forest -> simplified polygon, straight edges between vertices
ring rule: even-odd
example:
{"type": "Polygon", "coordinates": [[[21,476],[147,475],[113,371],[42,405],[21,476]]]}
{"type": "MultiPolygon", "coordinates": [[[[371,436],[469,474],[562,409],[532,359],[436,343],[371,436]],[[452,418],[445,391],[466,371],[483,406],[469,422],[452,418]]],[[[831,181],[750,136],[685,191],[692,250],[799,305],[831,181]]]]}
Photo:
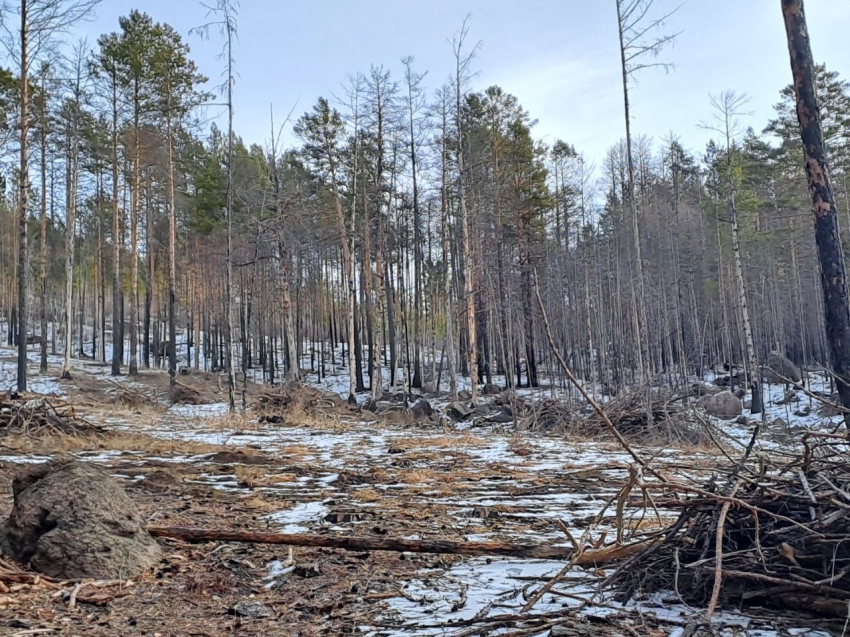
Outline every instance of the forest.
{"type": "MultiPolygon", "coordinates": [[[[778,87],[775,117],[754,127],[743,128],[747,96],[729,91],[712,96],[716,138],[694,155],[675,139],[625,138],[596,163],[564,140],[545,145],[534,139],[534,121],[517,98],[494,86],[475,93],[467,88],[476,45],[464,30],[455,40],[457,66],[454,83],[431,88],[411,57],[404,59],[401,77],[378,65],[345,79],[340,100],[328,96],[292,119],[300,146],[280,149],[278,123],[270,113],[268,139],[250,143],[200,122],[199,107],[209,100],[185,38],[142,12],[133,12],[90,50],[75,48],[64,68],[47,61],[34,63],[28,94],[28,188],[23,192],[16,152],[21,87],[10,69],[2,77],[4,185],[0,211],[3,310],[8,345],[16,345],[19,333],[41,344],[42,369],[49,350],[111,362],[113,375],[150,367],[233,368],[238,375],[260,368],[266,381],[302,374],[292,362],[309,349],[312,374],[354,358],[353,394],[371,386],[373,399],[405,376],[419,388],[443,357],[446,387],[471,374],[481,383],[502,375],[508,387],[538,386],[541,373],[555,374],[533,289],[539,286],[559,350],[590,384],[618,387],[660,377],[675,383],[723,363],[744,365],[747,321],[758,361],[775,349],[801,365],[828,364],[815,244],[791,87],[778,87]],[[19,227],[20,206],[27,205],[26,228],[19,227]],[[234,341],[235,361],[227,360],[227,339],[234,341]]],[[[818,65],[817,82],[838,207],[850,227],[846,169],[850,164],[850,86],[838,74],[818,65]]]]}
{"type": "MultiPolygon", "coordinates": [[[[227,598],[227,618],[252,634],[495,635],[712,634],[714,608],[780,604],[780,620],[749,614],[748,634],[835,635],[847,609],[850,554],[835,539],[846,536],[850,467],[843,421],[850,407],[850,318],[843,260],[850,241],[850,81],[811,57],[802,0],[776,0],[771,10],[784,15],[792,66],[768,120],[750,118],[748,94],[729,88],[706,96],[708,119],[692,122],[712,135],[704,148],[687,148],[675,131],[659,139],[644,135],[632,109],[640,75],[662,71],[676,84],[674,5],[661,0],[614,0],[622,86],[622,139],[597,158],[567,140],[542,140],[521,96],[476,81],[479,48],[474,15],[448,30],[453,67],[426,70],[407,52],[327,82],[337,88],[294,110],[269,109],[266,139],[245,138],[234,124],[234,92],[238,92],[239,8],[237,0],[197,4],[199,28],[181,34],[161,16],[134,9],[94,41],[72,39],[73,27],[107,5],[96,0],[6,0],[0,4],[0,245],[0,513],[11,512],[7,540],[0,539],[0,615],[21,618],[12,628],[66,634],[57,621],[32,614],[57,595],[71,623],[88,634],[112,634],[103,607],[124,623],[154,594],[154,581],[70,569],[38,568],[39,552],[15,555],[16,526],[27,513],[27,479],[11,475],[31,462],[57,461],[58,491],[69,480],[93,480],[90,465],[105,465],[144,513],[145,546],[132,552],[190,608],[175,634],[220,634],[233,629],[208,618],[211,599],[227,598]],[[672,591],[686,611],[679,623],[628,601],[672,591]],[[220,78],[204,77],[191,48],[203,38],[220,45],[220,78]],[[454,598],[433,597],[446,585],[419,570],[436,569],[459,585],[454,598]],[[506,569],[481,585],[487,555],[505,556],[506,569]],[[294,575],[318,583],[306,603],[292,589],[294,575]],[[216,559],[192,545],[220,541],[216,559]],[[302,613],[288,629],[278,623],[292,612],[302,613]],[[594,572],[568,584],[582,566],[594,572]],[[75,607],[98,607],[90,620],[75,607]]],[[[128,497],[94,485],[81,489],[117,508],[128,497]]],[[[54,556],[86,544],[69,531],[54,556]]]]}

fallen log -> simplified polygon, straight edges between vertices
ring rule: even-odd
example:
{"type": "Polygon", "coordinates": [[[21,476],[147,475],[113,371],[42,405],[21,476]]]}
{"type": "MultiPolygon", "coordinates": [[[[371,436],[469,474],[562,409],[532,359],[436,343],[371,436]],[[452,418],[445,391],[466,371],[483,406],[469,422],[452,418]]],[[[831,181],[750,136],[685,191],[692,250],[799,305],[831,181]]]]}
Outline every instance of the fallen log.
{"type": "MultiPolygon", "coordinates": [[[[463,542],[436,540],[411,540],[376,537],[325,536],[306,534],[286,534],[258,531],[205,529],[182,527],[147,527],[151,536],[179,540],[192,543],[209,542],[235,542],[329,548],[353,551],[385,551],[476,556],[499,556],[536,559],[569,560],[575,551],[570,547],[546,545],[516,544],[502,542],[463,542]]],[[[592,566],[629,557],[648,545],[645,541],[623,546],[614,545],[597,549],[584,551],[573,563],[577,566],[592,566]]]]}

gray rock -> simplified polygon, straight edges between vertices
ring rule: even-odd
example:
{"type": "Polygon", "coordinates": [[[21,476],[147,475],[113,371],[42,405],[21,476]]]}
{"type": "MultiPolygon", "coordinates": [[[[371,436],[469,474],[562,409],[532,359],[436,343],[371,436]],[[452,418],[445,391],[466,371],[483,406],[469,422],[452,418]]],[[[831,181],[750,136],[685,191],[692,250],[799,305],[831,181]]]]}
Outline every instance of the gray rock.
{"type": "Polygon", "coordinates": [[[412,408],[412,413],[415,420],[425,420],[431,417],[434,412],[434,409],[428,401],[424,399],[420,399],[412,408]]]}
{"type": "Polygon", "coordinates": [[[480,417],[487,417],[494,413],[495,410],[493,406],[487,404],[483,404],[475,407],[472,412],[472,416],[477,418],[480,417]]]}
{"type": "Polygon", "coordinates": [[[733,392],[736,397],[740,399],[743,399],[746,395],[746,390],[742,388],[738,388],[733,392]]]}
{"type": "Polygon", "coordinates": [[[151,568],[161,557],[160,547],[147,532],[135,505],[115,480],[92,464],[73,461],[64,461],[35,466],[17,475],[13,481],[14,504],[5,528],[6,549],[15,560],[29,565],[38,572],[62,579],[127,579],[151,568]]]}
{"type": "Polygon", "coordinates": [[[462,390],[458,391],[458,396],[459,400],[471,400],[472,397],[470,392],[467,390],[462,390]]]}
{"type": "Polygon", "coordinates": [[[735,419],[735,423],[740,425],[744,425],[745,426],[749,424],[747,417],[744,415],[740,415],[735,419]]]}
{"type": "Polygon", "coordinates": [[[770,424],[770,428],[778,430],[785,430],[789,429],[788,423],[782,418],[775,418],[770,424]]]}
{"type": "Polygon", "coordinates": [[[712,396],[703,397],[700,402],[708,414],[722,419],[731,420],[742,414],[743,409],[742,400],[729,391],[724,391],[712,396]]]}
{"type": "Polygon", "coordinates": [[[748,399],[743,401],[743,409],[750,410],[752,409],[752,400],[748,399]]]}
{"type": "Polygon", "coordinates": [[[261,602],[250,600],[241,600],[233,605],[229,610],[230,614],[252,619],[267,618],[271,616],[271,613],[267,606],[261,602]]]}
{"type": "Polygon", "coordinates": [[[498,413],[487,418],[487,422],[497,424],[505,424],[512,423],[514,419],[512,415],[503,409],[498,413]]]}
{"type": "Polygon", "coordinates": [[[806,406],[801,409],[796,410],[794,413],[795,416],[800,417],[805,417],[810,415],[811,413],[811,408],[808,406],[806,406]]]}
{"type": "Polygon", "coordinates": [[[775,402],[779,405],[784,405],[788,404],[792,402],[799,402],[799,399],[795,390],[787,390],[784,394],[782,399],[775,402]]]}
{"type": "Polygon", "coordinates": [[[447,409],[449,415],[457,419],[463,419],[467,418],[472,414],[472,410],[463,402],[458,401],[450,404],[447,409]]]}
{"type": "Polygon", "coordinates": [[[700,381],[691,384],[691,390],[694,396],[700,397],[706,395],[712,395],[721,391],[720,388],[713,384],[700,381]]]}
{"type": "Polygon", "coordinates": [[[769,383],[779,384],[788,382],[797,383],[801,382],[802,378],[802,373],[799,367],[781,353],[776,351],[773,351],[768,354],[767,363],[764,368],[764,374],[765,380],[769,383]]]}
{"type": "Polygon", "coordinates": [[[482,395],[489,396],[493,396],[501,394],[501,389],[497,386],[493,384],[487,383],[483,385],[482,391],[482,395]]]}

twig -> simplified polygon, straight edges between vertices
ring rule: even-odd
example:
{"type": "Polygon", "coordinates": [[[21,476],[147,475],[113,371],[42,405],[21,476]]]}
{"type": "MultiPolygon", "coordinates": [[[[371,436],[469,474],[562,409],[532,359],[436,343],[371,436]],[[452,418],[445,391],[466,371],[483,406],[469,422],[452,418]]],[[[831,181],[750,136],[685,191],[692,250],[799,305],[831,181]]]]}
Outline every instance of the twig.
{"type": "MultiPolygon", "coordinates": [[[[723,550],[724,528],[726,518],[731,505],[731,501],[726,501],[722,506],[718,520],[715,538],[715,564],[714,581],[711,598],[706,612],[705,621],[709,623],[718,603],[721,588],[723,572],[722,566],[723,560],[723,550]]],[[[734,496],[743,481],[739,478],[733,487],[730,493],[730,498],[734,496]]]]}

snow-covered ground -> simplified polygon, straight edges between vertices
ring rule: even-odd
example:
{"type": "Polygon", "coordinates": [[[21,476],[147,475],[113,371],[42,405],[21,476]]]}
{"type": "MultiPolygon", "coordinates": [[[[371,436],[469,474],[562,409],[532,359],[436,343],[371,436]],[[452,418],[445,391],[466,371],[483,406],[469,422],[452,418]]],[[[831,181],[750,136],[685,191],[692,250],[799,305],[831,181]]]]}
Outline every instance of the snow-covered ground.
{"type": "MultiPolygon", "coordinates": [[[[263,517],[262,523],[276,530],[290,533],[327,530],[348,534],[369,523],[373,513],[440,512],[443,529],[412,527],[410,537],[441,537],[474,541],[508,539],[569,545],[564,530],[578,538],[588,531],[588,522],[615,496],[627,477],[632,458],[615,443],[593,440],[579,441],[528,432],[520,434],[494,429],[467,431],[419,427],[390,427],[351,415],[320,426],[282,426],[257,423],[249,413],[228,420],[226,403],[198,406],[172,406],[165,413],[146,415],[143,423],[118,413],[101,415],[99,422],[114,429],[147,434],[161,439],[212,444],[262,452],[284,463],[305,468],[296,479],[270,472],[250,487],[241,475],[203,471],[196,481],[248,497],[255,490],[281,495],[287,505],[263,517]],[[347,516],[331,516],[343,507],[354,512],[347,516]]],[[[385,616],[403,626],[395,631],[370,631],[377,635],[443,635],[447,629],[424,626],[520,610],[530,593],[562,568],[564,563],[540,560],[474,558],[458,562],[445,569],[425,571],[401,585],[405,595],[389,600],[385,616]]],[[[829,428],[838,425],[840,417],[819,417],[816,403],[798,391],[799,402],[781,404],[786,388],[773,384],[765,394],[766,423],[783,418],[790,428],[829,428]],[[812,413],[798,417],[794,412],[810,404],[812,413]]],[[[639,454],[681,479],[703,480],[710,472],[711,457],[702,451],[640,447],[639,454]],[[677,466],[685,459],[689,465],[703,461],[705,473],[693,477],[677,466]]],[[[575,568],[535,606],[536,613],[583,605],[593,594],[600,575],[575,568]]],[[[686,619],[700,612],[658,596],[631,606],[664,618],[671,625],[670,635],[680,635],[686,619]]],[[[714,618],[720,634],[772,637],[779,634],[749,617],[721,612],[714,618]]],[[[37,376],[38,350],[30,348],[30,388],[35,392],[60,394],[61,357],[50,357],[51,374],[37,376]]],[[[320,381],[311,376],[310,383],[346,397],[349,376],[339,367],[320,381]]],[[[207,454],[151,457],[138,453],[138,461],[181,462],[202,468],[210,461],[207,454]]],[[[0,348],[0,386],[7,388],[15,383],[14,352],[0,348]]],[[[740,446],[750,440],[752,426],[717,421],[718,426],[740,446]]],[[[608,510],[589,538],[595,541],[603,532],[613,533],[613,511],[608,510]]],[[[596,599],[586,612],[602,614],[619,610],[610,599],[596,599]]],[[[78,453],[79,458],[93,462],[111,462],[119,452],[78,453]]],[[[39,462],[49,459],[43,455],[0,455],[0,461],[39,462]]],[[[547,398],[564,390],[520,390],[526,399],[547,398]]],[[[827,390],[827,378],[810,374],[808,387],[814,392],[827,390]]],[[[274,581],[287,567],[272,562],[268,581],[274,581]]],[[[767,453],[778,444],[767,434],[758,444],[767,453]]],[[[633,510],[629,521],[639,524],[642,510],[633,510]]],[[[813,637],[827,634],[800,631],[795,634],[813,637]]],[[[107,371],[88,368],[87,373],[105,375],[107,371]]],[[[673,513],[660,511],[665,520],[673,513]]]]}

